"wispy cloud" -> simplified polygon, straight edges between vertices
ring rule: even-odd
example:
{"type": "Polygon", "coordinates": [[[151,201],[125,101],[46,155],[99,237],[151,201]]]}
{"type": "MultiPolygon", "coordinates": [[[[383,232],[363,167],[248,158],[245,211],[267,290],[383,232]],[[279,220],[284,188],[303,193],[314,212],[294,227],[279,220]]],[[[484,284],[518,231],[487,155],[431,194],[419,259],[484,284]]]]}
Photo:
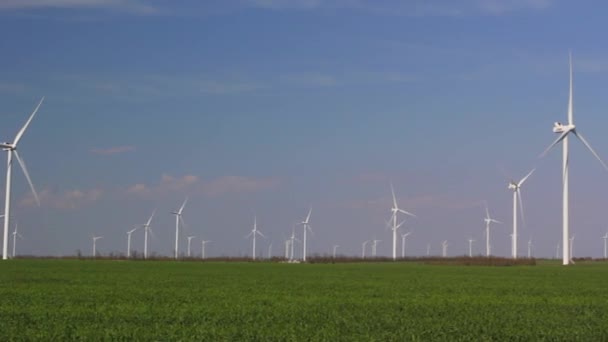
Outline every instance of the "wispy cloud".
{"type": "Polygon", "coordinates": [[[19,93],[23,92],[26,88],[24,84],[19,83],[15,83],[5,82],[0,81],[0,92],[5,93],[19,93]]]}
{"type": "Polygon", "coordinates": [[[54,8],[69,9],[104,9],[128,12],[135,14],[156,14],[160,12],[160,9],[142,1],[134,0],[2,0],[0,3],[0,10],[13,10],[36,9],[50,9],[54,8]]]}
{"type": "Polygon", "coordinates": [[[335,77],[330,75],[317,72],[305,72],[301,73],[295,73],[282,76],[283,80],[288,83],[300,86],[323,87],[335,86],[339,83],[335,77]]]}
{"type": "Polygon", "coordinates": [[[119,146],[107,148],[95,148],[90,150],[91,153],[101,155],[112,155],[135,151],[137,147],[130,145],[126,145],[124,146],[119,146]]]}
{"type": "Polygon", "coordinates": [[[207,181],[201,180],[198,176],[192,175],[186,175],[179,177],[163,174],[159,183],[155,184],[151,184],[139,183],[131,186],[126,190],[127,194],[145,197],[160,196],[172,193],[183,193],[191,195],[195,195],[200,194],[211,197],[234,193],[247,193],[259,191],[276,187],[280,183],[279,180],[270,178],[265,179],[261,179],[239,176],[224,176],[207,181]]]}
{"type": "Polygon", "coordinates": [[[218,95],[223,94],[230,94],[239,93],[250,92],[266,88],[268,87],[261,83],[247,82],[223,81],[225,82],[215,81],[202,81],[200,88],[200,92],[208,94],[214,94],[218,95]]]}
{"type": "MultiPolygon", "coordinates": [[[[75,209],[85,204],[92,203],[100,199],[103,193],[102,189],[90,189],[86,190],[76,189],[65,191],[60,191],[48,188],[43,190],[38,194],[39,196],[41,206],[47,206],[58,209],[75,209]]],[[[31,207],[38,206],[32,194],[28,194],[24,198],[20,200],[19,204],[24,207],[31,207]]]]}

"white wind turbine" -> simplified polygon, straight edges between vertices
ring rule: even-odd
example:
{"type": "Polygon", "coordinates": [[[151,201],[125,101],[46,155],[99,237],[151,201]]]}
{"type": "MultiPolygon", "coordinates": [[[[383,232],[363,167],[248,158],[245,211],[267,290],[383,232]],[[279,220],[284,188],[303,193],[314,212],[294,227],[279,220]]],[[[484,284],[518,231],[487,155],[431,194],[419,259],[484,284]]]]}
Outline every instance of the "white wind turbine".
{"type": "Polygon", "coordinates": [[[383,240],[378,240],[374,239],[373,241],[372,239],[372,257],[374,257],[375,258],[377,254],[377,244],[383,240]]]}
{"type": "Polygon", "coordinates": [[[337,249],[341,246],[337,245],[333,245],[333,259],[335,259],[336,255],[336,253],[337,249]]]}
{"type": "Polygon", "coordinates": [[[292,234],[289,240],[290,250],[290,254],[289,258],[290,260],[294,260],[294,251],[295,241],[299,241],[295,236],[295,226],[292,230],[292,234]]]}
{"type": "Polygon", "coordinates": [[[511,180],[508,185],[508,189],[513,190],[513,228],[511,248],[511,255],[513,259],[517,259],[517,244],[518,240],[517,233],[517,221],[518,217],[517,213],[518,207],[518,203],[520,208],[521,212],[520,216],[523,224],[525,225],[525,220],[524,216],[523,203],[521,195],[521,187],[526,180],[531,176],[535,169],[532,169],[529,173],[518,182],[511,180]]]}
{"type": "Polygon", "coordinates": [[[93,244],[93,258],[97,257],[96,256],[96,242],[98,239],[102,239],[104,237],[100,236],[92,236],[93,244]]]}
{"type": "Polygon", "coordinates": [[[15,258],[16,254],[16,241],[17,237],[23,239],[23,237],[22,235],[18,233],[18,225],[19,224],[15,223],[15,229],[12,234],[13,236],[13,245],[12,254],[12,258],[15,258]]]}
{"type": "Polygon", "coordinates": [[[608,250],[606,249],[608,248],[607,244],[608,236],[608,231],[605,236],[602,237],[602,238],[604,241],[604,258],[605,260],[608,256],[607,255],[608,250]]]}
{"type": "Polygon", "coordinates": [[[268,247],[268,259],[271,259],[272,257],[272,241],[271,241],[268,247]]]}
{"type": "Polygon", "coordinates": [[[192,239],[193,239],[197,236],[189,236],[187,237],[188,241],[187,256],[187,257],[191,257],[191,245],[192,239]]]}
{"type": "Polygon", "coordinates": [[[411,233],[412,232],[408,232],[406,233],[401,235],[402,239],[401,250],[402,248],[402,253],[401,258],[405,258],[405,247],[406,239],[411,233]]]}
{"type": "Polygon", "coordinates": [[[442,242],[442,257],[447,257],[447,252],[448,242],[449,241],[445,240],[443,241],[442,242]]]}
{"type": "Polygon", "coordinates": [[[366,245],[371,241],[367,240],[362,243],[362,259],[365,259],[366,245]]]}
{"type": "Polygon", "coordinates": [[[563,244],[562,253],[562,265],[568,265],[571,261],[568,239],[569,239],[569,157],[568,142],[569,134],[571,133],[580,140],[601,164],[608,171],[608,167],[576,128],[573,117],[573,83],[572,58],[570,52],[569,61],[569,94],[567,118],[568,122],[565,125],[559,122],[554,122],[553,132],[560,134],[556,140],[540,155],[545,156],[554,146],[561,142],[563,147],[563,161],[562,165],[563,181],[563,201],[562,222],[563,226],[562,237],[563,244]]]}
{"type": "Polygon", "coordinates": [[[475,243],[475,240],[471,238],[468,239],[469,247],[469,257],[472,257],[472,245],[474,241],[475,243]]]}
{"type": "Polygon", "coordinates": [[[252,231],[245,237],[248,238],[252,235],[252,260],[256,260],[256,235],[260,235],[261,237],[265,237],[261,232],[257,230],[257,216],[254,216],[254,223],[252,231]]]}
{"type": "Polygon", "coordinates": [[[556,246],[556,257],[554,258],[558,259],[559,257],[560,243],[558,242],[556,246]]]}
{"type": "Polygon", "coordinates": [[[31,190],[38,205],[40,205],[39,199],[32,182],[28,171],[24,162],[20,157],[17,151],[17,147],[19,142],[41,105],[44,99],[44,96],[38,104],[24,125],[18,133],[12,143],[6,142],[0,144],[0,148],[7,152],[7,162],[6,181],[4,221],[3,248],[3,260],[8,259],[8,238],[10,215],[11,183],[11,176],[13,159],[12,158],[14,154],[27,180],[31,190]]]}
{"type": "Polygon", "coordinates": [[[127,232],[127,258],[130,258],[131,256],[131,240],[132,234],[140,227],[136,227],[128,231],[127,232]]]}
{"type": "Polygon", "coordinates": [[[144,229],[144,259],[147,259],[148,243],[148,235],[149,231],[152,235],[152,231],[150,227],[151,221],[155,215],[156,209],[155,209],[151,215],[149,219],[146,224],[141,225],[144,229]]]}
{"type": "Polygon", "coordinates": [[[573,235],[569,240],[570,258],[570,262],[573,263],[574,263],[573,258],[574,251],[573,250],[573,245],[575,237],[575,235],[573,235]]]}
{"type": "Polygon", "coordinates": [[[179,210],[172,212],[173,215],[175,215],[176,222],[175,241],[175,259],[178,259],[179,241],[179,226],[180,222],[183,224],[182,212],[188,200],[187,196],[182,205],[179,209],[179,210]]]}
{"type": "Polygon", "coordinates": [[[205,248],[206,244],[211,242],[213,241],[207,240],[202,240],[201,243],[201,258],[204,259],[205,259],[205,248]]]}
{"type": "Polygon", "coordinates": [[[302,224],[303,230],[303,256],[302,260],[306,262],[307,244],[307,230],[310,230],[311,234],[313,232],[312,231],[309,223],[312,210],[312,208],[310,208],[310,209],[307,216],[305,220],[300,223],[301,226],[302,224]]]}
{"type": "Polygon", "coordinates": [[[490,256],[491,252],[490,237],[490,227],[491,223],[496,223],[501,224],[503,223],[490,217],[489,210],[487,204],[485,202],[486,216],[484,219],[484,221],[486,225],[486,256],[490,256]]]}
{"type": "Polygon", "coordinates": [[[527,257],[530,258],[531,258],[532,240],[533,239],[529,239],[528,242],[527,257]]]}
{"type": "Polygon", "coordinates": [[[290,243],[290,239],[286,239],[285,242],[285,259],[289,259],[290,243]]]}
{"type": "Polygon", "coordinates": [[[415,215],[404,210],[398,207],[398,206],[393,186],[391,183],[391,190],[393,202],[393,206],[391,209],[392,214],[391,218],[392,222],[393,242],[393,252],[392,256],[395,261],[397,257],[397,231],[403,223],[397,224],[397,218],[398,212],[410,216],[415,217],[415,215]]]}

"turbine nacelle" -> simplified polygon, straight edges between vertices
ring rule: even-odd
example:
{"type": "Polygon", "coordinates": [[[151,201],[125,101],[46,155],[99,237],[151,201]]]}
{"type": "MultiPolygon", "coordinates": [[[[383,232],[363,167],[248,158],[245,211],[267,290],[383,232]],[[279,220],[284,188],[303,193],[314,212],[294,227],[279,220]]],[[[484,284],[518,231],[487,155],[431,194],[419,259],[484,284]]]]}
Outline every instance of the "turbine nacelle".
{"type": "Polygon", "coordinates": [[[573,124],[564,125],[559,122],[555,122],[554,124],[553,131],[555,133],[563,133],[569,131],[571,131],[575,129],[575,125],[573,124]]]}

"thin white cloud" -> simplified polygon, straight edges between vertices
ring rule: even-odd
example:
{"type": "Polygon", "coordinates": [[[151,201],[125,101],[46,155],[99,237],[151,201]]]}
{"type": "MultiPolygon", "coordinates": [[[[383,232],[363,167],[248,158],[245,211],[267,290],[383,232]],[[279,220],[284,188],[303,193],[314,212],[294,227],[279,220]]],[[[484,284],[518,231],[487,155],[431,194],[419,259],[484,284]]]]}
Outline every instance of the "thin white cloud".
{"type": "MultiPolygon", "coordinates": [[[[97,188],[85,190],[80,189],[76,189],[64,191],[60,191],[48,188],[43,190],[38,194],[39,196],[41,206],[47,206],[58,209],[75,209],[85,204],[92,203],[101,198],[103,191],[97,188]]],[[[31,207],[38,206],[32,194],[28,194],[24,198],[20,200],[19,204],[24,207],[31,207]]]]}
{"type": "Polygon", "coordinates": [[[160,12],[158,8],[137,0],[2,0],[0,3],[0,10],[22,10],[45,9],[61,8],[62,9],[107,9],[134,13],[137,14],[156,14],[160,12]]]}
{"type": "Polygon", "coordinates": [[[113,155],[120,154],[128,152],[132,152],[136,150],[135,146],[130,145],[127,145],[123,146],[118,146],[106,148],[95,148],[90,150],[91,153],[101,155],[113,155]]]}

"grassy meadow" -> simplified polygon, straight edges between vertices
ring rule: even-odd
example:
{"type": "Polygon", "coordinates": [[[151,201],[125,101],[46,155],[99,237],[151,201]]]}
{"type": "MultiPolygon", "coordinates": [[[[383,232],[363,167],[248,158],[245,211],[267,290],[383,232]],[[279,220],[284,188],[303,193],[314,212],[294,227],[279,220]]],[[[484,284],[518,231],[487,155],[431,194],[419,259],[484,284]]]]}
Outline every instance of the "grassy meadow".
{"type": "Polygon", "coordinates": [[[77,340],[238,341],[486,341],[494,340],[565,341],[608,341],[608,264],[597,262],[579,263],[571,268],[543,261],[536,266],[511,266],[507,267],[432,265],[414,262],[311,264],[252,263],[242,262],[200,262],[20,259],[0,263],[0,341],[36,340],[57,341],[77,340]]]}

